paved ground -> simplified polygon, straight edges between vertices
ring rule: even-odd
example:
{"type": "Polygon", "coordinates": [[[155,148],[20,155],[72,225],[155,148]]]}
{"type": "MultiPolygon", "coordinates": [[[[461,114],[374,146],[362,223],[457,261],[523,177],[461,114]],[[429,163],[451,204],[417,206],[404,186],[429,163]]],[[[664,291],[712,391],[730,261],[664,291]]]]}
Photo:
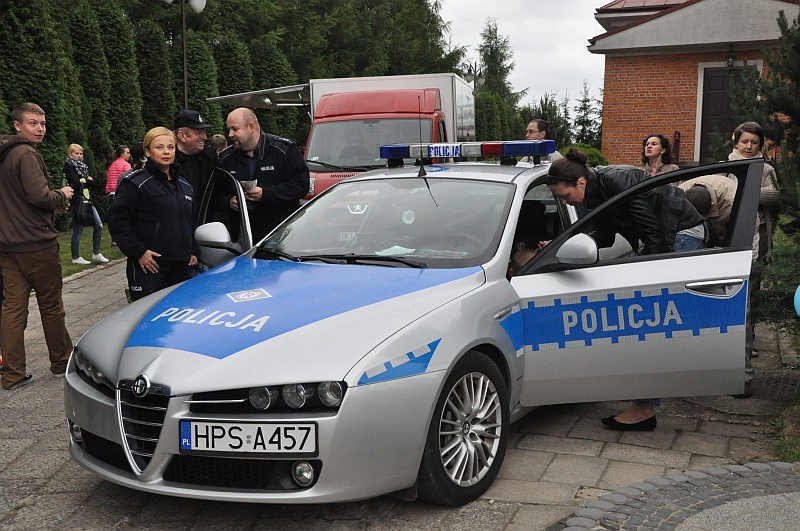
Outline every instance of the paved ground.
{"type": "MultiPolygon", "coordinates": [[[[514,425],[508,453],[498,479],[482,499],[457,510],[383,497],[363,502],[302,507],[212,503],[150,495],[117,486],[95,478],[72,461],[68,453],[62,394],[63,381],[49,375],[38,312],[32,303],[27,338],[29,366],[36,378],[33,384],[13,392],[0,392],[0,529],[57,528],[104,529],[130,528],[175,529],[225,528],[452,529],[563,529],[567,527],[622,529],[659,528],[689,530],[729,528],[796,529],[800,518],[800,464],[776,463],[771,420],[784,404],[800,396],[800,371],[784,367],[779,349],[788,357],[787,341],[779,342],[774,332],[763,326],[758,329],[755,396],[747,400],[713,397],[666,400],[658,414],[659,426],[653,433],[619,433],[602,428],[599,418],[619,411],[627,405],[619,402],[553,406],[538,409],[514,425]]],[[[64,288],[69,330],[76,339],[101,317],[124,305],[125,266],[118,262],[69,279],[64,288]]]]}

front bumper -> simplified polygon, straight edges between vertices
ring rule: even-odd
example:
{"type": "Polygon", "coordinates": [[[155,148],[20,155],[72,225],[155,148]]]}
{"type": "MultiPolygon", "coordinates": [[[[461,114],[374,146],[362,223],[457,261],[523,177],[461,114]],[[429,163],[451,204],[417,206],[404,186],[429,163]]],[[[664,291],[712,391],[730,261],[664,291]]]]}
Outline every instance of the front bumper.
{"type": "Polygon", "coordinates": [[[272,503],[317,503],[352,501],[376,496],[410,487],[415,482],[425,442],[430,417],[445,372],[437,372],[368,385],[350,387],[338,412],[332,413],[253,415],[196,415],[190,412],[185,396],[162,397],[166,410],[150,458],[132,455],[122,431],[117,398],[76,371],[72,362],[66,375],[65,392],[65,410],[70,427],[80,426],[82,442],[70,435],[70,452],[77,462],[97,475],[120,485],[148,492],[207,500],[272,503]],[[223,421],[251,421],[316,422],[318,426],[318,457],[307,459],[319,473],[311,487],[299,488],[291,479],[289,471],[296,458],[247,458],[186,455],[179,452],[179,420],[193,418],[213,419],[223,421]]]}

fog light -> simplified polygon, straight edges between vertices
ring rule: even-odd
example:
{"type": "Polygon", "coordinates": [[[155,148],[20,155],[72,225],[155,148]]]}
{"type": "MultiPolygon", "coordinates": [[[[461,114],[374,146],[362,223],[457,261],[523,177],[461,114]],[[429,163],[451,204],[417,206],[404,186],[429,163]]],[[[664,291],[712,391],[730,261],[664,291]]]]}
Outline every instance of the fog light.
{"type": "Polygon", "coordinates": [[[341,384],[338,382],[321,382],[317,391],[320,399],[323,404],[328,407],[336,407],[340,405],[343,397],[343,390],[341,384]]]}
{"type": "Polygon", "coordinates": [[[285,403],[290,407],[294,409],[298,409],[304,406],[309,398],[313,396],[314,392],[313,388],[308,387],[303,384],[291,384],[283,387],[282,396],[285,403]]]}
{"type": "Polygon", "coordinates": [[[275,403],[278,397],[278,390],[271,390],[267,387],[254,387],[249,389],[249,403],[256,409],[261,410],[265,410],[275,403]]]}
{"type": "Polygon", "coordinates": [[[305,461],[296,461],[292,467],[292,475],[296,484],[301,487],[308,487],[314,480],[315,474],[314,469],[311,464],[305,461]]]}
{"type": "Polygon", "coordinates": [[[82,435],[80,426],[71,422],[69,427],[71,436],[73,440],[77,443],[82,443],[82,435]]]}

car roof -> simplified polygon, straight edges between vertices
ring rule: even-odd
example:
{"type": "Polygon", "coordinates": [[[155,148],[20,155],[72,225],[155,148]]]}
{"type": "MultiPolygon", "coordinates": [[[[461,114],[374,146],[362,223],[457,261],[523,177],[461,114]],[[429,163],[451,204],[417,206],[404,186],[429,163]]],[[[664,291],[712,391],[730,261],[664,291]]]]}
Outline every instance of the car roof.
{"type": "MultiPolygon", "coordinates": [[[[548,165],[531,166],[525,165],[514,166],[475,162],[461,162],[457,163],[449,163],[425,165],[425,171],[428,178],[440,179],[445,178],[479,180],[490,182],[513,183],[519,179],[523,174],[534,176],[542,175],[547,172],[548,165]]],[[[348,182],[376,179],[409,178],[418,177],[420,170],[419,166],[406,166],[394,168],[381,168],[362,173],[348,178],[348,182]]]]}

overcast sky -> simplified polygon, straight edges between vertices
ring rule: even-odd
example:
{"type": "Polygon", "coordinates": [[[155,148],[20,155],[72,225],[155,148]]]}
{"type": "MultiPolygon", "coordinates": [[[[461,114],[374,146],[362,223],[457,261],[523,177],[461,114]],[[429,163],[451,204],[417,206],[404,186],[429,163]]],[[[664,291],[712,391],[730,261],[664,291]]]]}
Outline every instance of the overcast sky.
{"type": "Polygon", "coordinates": [[[468,46],[467,58],[477,59],[480,34],[489,18],[495,18],[499,35],[508,38],[515,66],[508,79],[515,91],[529,88],[523,104],[538,102],[543,93],[556,93],[558,101],[566,94],[572,101],[580,96],[584,80],[588,82],[590,96],[597,98],[603,85],[604,56],[587,52],[588,39],[605,31],[594,18],[595,9],[606,4],[611,0],[442,0],[441,18],[450,24],[450,39],[453,45],[468,46]]]}

